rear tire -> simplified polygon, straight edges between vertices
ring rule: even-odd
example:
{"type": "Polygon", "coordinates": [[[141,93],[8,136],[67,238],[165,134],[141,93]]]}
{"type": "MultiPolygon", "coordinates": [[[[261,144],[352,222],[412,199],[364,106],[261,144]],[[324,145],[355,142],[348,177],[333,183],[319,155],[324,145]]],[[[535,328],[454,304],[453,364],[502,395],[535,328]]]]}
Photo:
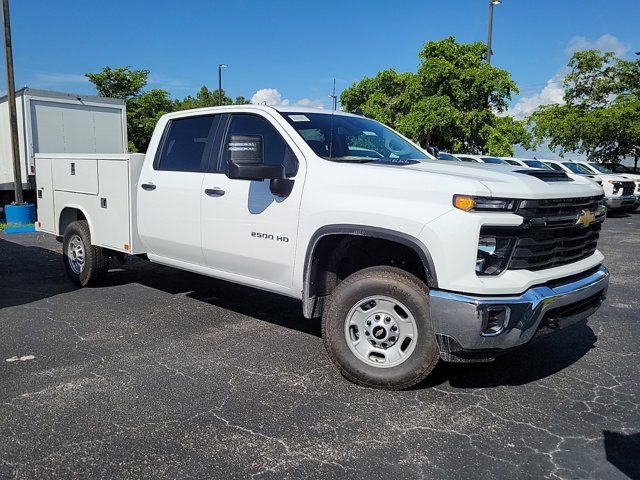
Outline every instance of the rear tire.
{"type": "Polygon", "coordinates": [[[109,266],[109,259],[104,253],[102,248],[91,244],[91,237],[88,224],[85,219],[70,223],[64,232],[63,243],[63,259],[66,272],[72,281],[79,284],[84,287],[89,287],[98,285],[104,280],[109,266]]]}
{"type": "Polygon", "coordinates": [[[429,313],[428,287],[416,277],[400,269],[392,267],[370,267],[354,273],[339,284],[332,293],[325,308],[322,320],[322,333],[324,344],[330,358],[344,377],[357,384],[369,387],[394,390],[406,389],[417,384],[429,375],[439,360],[439,353],[429,313]]]}

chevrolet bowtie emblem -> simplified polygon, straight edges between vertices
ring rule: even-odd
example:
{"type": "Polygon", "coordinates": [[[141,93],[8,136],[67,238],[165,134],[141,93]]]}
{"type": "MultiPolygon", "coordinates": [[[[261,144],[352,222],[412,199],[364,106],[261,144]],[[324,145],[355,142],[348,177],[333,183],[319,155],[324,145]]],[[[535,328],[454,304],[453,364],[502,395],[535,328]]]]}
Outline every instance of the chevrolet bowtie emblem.
{"type": "Polygon", "coordinates": [[[582,210],[582,212],[577,216],[576,223],[577,226],[586,227],[592,223],[596,219],[595,214],[588,210],[582,210]]]}

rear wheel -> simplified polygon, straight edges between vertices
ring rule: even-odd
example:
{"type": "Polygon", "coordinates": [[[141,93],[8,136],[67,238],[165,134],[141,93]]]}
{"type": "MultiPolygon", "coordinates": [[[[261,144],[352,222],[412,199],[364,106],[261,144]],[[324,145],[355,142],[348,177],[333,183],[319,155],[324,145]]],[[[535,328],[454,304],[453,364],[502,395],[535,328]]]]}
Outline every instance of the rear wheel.
{"type": "Polygon", "coordinates": [[[347,278],[336,287],[329,300],[323,316],[322,330],[324,343],[330,357],[341,373],[352,382],[365,386],[388,389],[403,389],[411,387],[427,377],[438,362],[439,354],[429,315],[428,287],[416,277],[402,270],[392,267],[372,267],[357,272],[347,278]]]}
{"type": "Polygon", "coordinates": [[[108,258],[104,253],[102,248],[91,244],[91,238],[88,223],[84,220],[79,220],[71,223],[65,230],[63,240],[63,260],[66,271],[71,280],[83,286],[94,286],[100,283],[104,278],[108,270],[109,262],[108,258]]]}

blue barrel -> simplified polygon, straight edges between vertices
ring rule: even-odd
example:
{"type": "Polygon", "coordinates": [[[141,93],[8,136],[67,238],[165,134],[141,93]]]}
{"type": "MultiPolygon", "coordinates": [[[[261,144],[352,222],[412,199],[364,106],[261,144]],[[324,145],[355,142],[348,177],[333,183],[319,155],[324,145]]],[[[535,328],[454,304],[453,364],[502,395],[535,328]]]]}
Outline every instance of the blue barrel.
{"type": "Polygon", "coordinates": [[[9,224],[16,224],[21,225],[34,223],[36,220],[36,204],[25,204],[23,205],[5,205],[6,222],[9,224]]]}

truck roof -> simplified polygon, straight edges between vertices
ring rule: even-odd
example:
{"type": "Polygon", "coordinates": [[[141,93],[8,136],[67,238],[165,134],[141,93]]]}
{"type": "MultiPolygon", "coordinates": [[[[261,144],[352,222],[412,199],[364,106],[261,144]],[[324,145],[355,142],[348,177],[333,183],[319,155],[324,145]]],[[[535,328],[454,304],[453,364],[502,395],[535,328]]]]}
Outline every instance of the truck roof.
{"type": "MultiPolygon", "coordinates": [[[[119,105],[123,105],[126,103],[121,99],[93,95],[59,92],[46,90],[34,89],[26,86],[16,91],[16,97],[20,97],[26,95],[41,97],[55,98],[58,99],[66,99],[70,98],[76,100],[82,100],[100,103],[119,105]]],[[[0,96],[0,103],[7,101],[8,95],[6,94],[0,96]]]]}
{"type": "MultiPolygon", "coordinates": [[[[308,113],[316,113],[331,115],[331,110],[322,108],[312,107],[305,107],[292,105],[280,106],[276,106],[249,104],[243,105],[229,105],[197,108],[193,109],[176,111],[165,114],[166,118],[178,118],[182,116],[187,116],[200,113],[200,114],[222,112],[236,112],[246,110],[261,110],[267,112],[271,112],[276,111],[283,114],[288,113],[297,113],[301,114],[308,113]]],[[[362,116],[342,111],[336,110],[333,114],[362,118],[362,116]]]]}

